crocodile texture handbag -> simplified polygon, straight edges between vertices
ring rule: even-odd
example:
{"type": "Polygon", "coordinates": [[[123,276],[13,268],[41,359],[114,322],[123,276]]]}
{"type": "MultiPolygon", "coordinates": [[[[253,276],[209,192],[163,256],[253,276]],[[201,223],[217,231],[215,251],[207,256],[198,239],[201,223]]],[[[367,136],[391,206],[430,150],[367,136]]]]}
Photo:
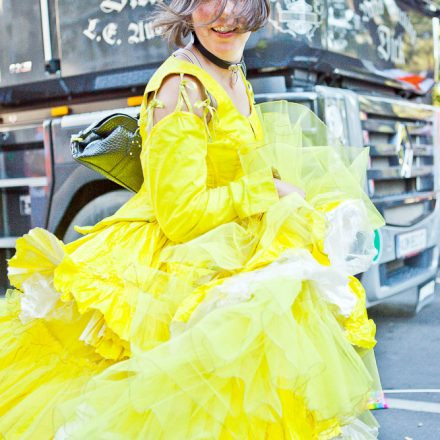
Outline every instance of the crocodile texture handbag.
{"type": "Polygon", "coordinates": [[[116,113],[110,115],[72,136],[70,144],[72,155],[75,160],[101,174],[129,190],[138,192],[143,182],[143,176],[140,159],[142,142],[138,127],[138,119],[122,113],[116,113]]]}

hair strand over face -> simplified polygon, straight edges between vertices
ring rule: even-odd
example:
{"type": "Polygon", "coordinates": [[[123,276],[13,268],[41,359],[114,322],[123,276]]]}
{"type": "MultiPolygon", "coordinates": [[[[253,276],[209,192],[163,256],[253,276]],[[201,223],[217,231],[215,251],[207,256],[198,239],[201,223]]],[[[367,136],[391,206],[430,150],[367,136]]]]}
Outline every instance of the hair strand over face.
{"type": "MultiPolygon", "coordinates": [[[[184,47],[183,41],[194,28],[192,21],[192,13],[203,3],[210,0],[171,0],[168,4],[162,1],[158,4],[158,9],[153,15],[153,26],[168,43],[170,47],[184,47]]],[[[265,25],[270,13],[270,0],[237,0],[234,9],[235,22],[240,32],[256,31],[265,25]]],[[[227,4],[227,0],[218,0],[218,4],[212,18],[209,22],[201,24],[205,26],[213,23],[220,18],[227,4]]]]}

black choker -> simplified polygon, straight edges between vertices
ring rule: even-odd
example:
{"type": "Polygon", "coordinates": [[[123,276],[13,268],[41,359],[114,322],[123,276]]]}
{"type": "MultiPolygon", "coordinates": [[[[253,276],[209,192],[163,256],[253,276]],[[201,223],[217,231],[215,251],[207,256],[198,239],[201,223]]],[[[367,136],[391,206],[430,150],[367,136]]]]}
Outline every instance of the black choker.
{"type": "Polygon", "coordinates": [[[218,57],[212,53],[202,45],[197,36],[195,32],[193,32],[193,44],[202,54],[204,56],[210,61],[214,64],[221,68],[225,69],[229,69],[233,66],[241,66],[245,76],[247,72],[245,63],[243,58],[237,63],[227,61],[222,59],[218,57]]]}

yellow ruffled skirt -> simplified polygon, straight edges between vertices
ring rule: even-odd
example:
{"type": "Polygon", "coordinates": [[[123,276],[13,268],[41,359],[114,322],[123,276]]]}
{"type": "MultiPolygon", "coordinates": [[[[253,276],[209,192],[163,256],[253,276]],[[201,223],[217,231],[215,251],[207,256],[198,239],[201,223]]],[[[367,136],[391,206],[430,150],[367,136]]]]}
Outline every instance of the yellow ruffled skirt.
{"type": "MultiPolygon", "coordinates": [[[[295,194],[284,197],[263,215],[225,224],[178,246],[167,239],[156,222],[120,222],[95,230],[73,243],[66,246],[45,230],[35,229],[17,241],[17,252],[9,264],[9,278],[15,287],[0,304],[0,434],[7,439],[78,439],[91,438],[126,439],[327,439],[332,438],[375,439],[378,426],[367,411],[369,396],[380,387],[373,353],[375,325],[366,315],[364,290],[353,275],[372,259],[368,239],[375,212],[356,191],[352,181],[342,177],[336,184],[328,171],[327,182],[331,181],[332,192],[317,191],[313,200],[305,201],[295,194]]],[[[250,169],[275,154],[272,146],[266,154],[243,156],[243,167],[250,169]]],[[[310,178],[313,167],[302,177],[311,195],[315,184],[322,185],[324,181],[310,178]]],[[[359,171],[354,160],[348,165],[341,161],[341,169],[354,179],[359,171]]],[[[283,151],[277,151],[282,169],[283,151]]],[[[324,155],[319,154],[319,164],[323,165],[324,155]]]]}

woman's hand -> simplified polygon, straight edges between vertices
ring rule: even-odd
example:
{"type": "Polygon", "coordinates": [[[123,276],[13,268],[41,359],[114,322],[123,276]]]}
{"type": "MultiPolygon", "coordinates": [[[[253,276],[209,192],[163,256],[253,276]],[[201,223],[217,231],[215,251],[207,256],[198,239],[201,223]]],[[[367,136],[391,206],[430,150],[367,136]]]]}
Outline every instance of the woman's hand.
{"type": "Polygon", "coordinates": [[[277,178],[273,178],[279,196],[280,198],[286,196],[291,193],[295,193],[299,194],[302,198],[305,198],[305,193],[302,189],[295,186],[286,182],[282,181],[277,178]]]}

